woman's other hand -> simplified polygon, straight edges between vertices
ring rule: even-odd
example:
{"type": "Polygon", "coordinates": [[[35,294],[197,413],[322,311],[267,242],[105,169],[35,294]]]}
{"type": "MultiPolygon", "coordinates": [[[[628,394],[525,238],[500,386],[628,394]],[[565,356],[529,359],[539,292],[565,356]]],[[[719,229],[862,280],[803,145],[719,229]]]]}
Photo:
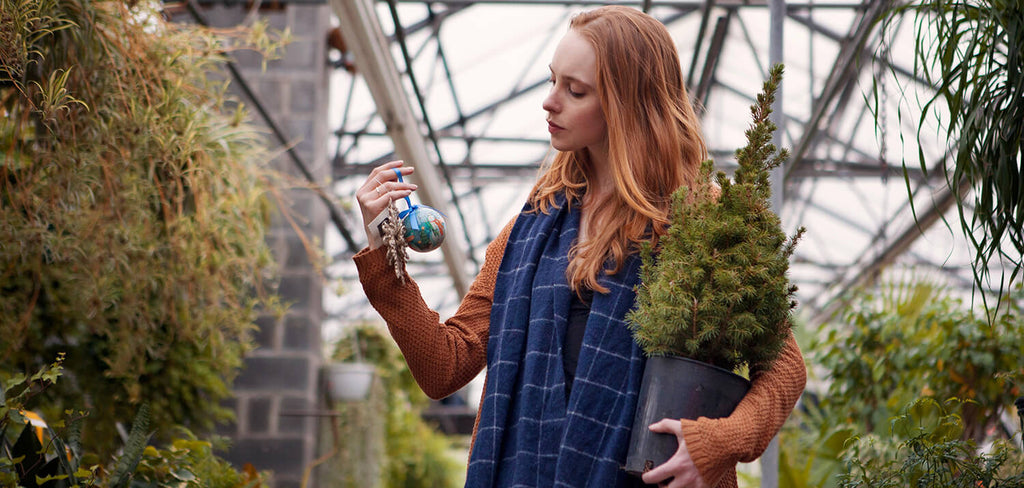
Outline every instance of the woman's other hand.
{"type": "Polygon", "coordinates": [[[370,249],[375,249],[383,244],[378,233],[369,228],[370,223],[382,212],[386,210],[388,205],[391,201],[409,196],[418,186],[407,182],[399,182],[395,170],[400,171],[403,177],[413,173],[414,168],[403,166],[403,161],[398,160],[385,163],[373,169],[364,183],[356,192],[356,199],[359,205],[370,249]]]}
{"type": "Polygon", "coordinates": [[[667,434],[673,434],[677,437],[679,446],[675,454],[664,463],[643,474],[641,479],[648,484],[655,484],[660,487],[677,488],[709,488],[696,467],[688,451],[679,420],[667,418],[653,424],[649,427],[652,432],[667,434]]]}

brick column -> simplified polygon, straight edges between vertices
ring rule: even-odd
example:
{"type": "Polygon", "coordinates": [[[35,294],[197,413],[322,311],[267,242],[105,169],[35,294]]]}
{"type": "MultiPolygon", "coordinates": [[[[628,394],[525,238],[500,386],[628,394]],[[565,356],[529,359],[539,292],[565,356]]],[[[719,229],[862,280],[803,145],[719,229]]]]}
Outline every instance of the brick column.
{"type": "MultiPolygon", "coordinates": [[[[223,456],[238,467],[250,462],[256,469],[274,471],[272,486],[278,488],[299,487],[305,467],[316,458],[320,421],[318,417],[300,414],[322,409],[319,371],[323,362],[320,325],[324,317],[321,279],[316,275],[300,238],[281,215],[276,215],[267,238],[281,267],[279,293],[289,308],[284,317],[260,316],[256,336],[258,348],[246,358],[244,369],[235,382],[233,406],[237,416],[236,421],[219,432],[232,438],[232,448],[223,456]]],[[[266,19],[272,29],[290,28],[294,38],[281,59],[268,61],[266,71],[261,70],[261,57],[246,51],[232,53],[244,80],[291,143],[295,143],[298,156],[321,183],[330,176],[326,155],[328,88],[325,39],[329,28],[330,8],[325,4],[275,4],[275,8],[259,9],[255,15],[266,19]]],[[[324,205],[310,190],[296,190],[288,194],[293,212],[308,236],[321,242],[329,216],[324,205]]],[[[199,10],[210,26],[226,27],[240,25],[250,13],[246,5],[206,5],[199,10]]],[[[276,168],[300,180],[304,179],[290,157],[285,153],[274,162],[276,168]]],[[[255,123],[262,123],[253,101],[243,98],[255,123]]],[[[269,134],[269,147],[280,149],[282,144],[269,134]]],[[[325,421],[323,432],[329,432],[325,421]]]]}

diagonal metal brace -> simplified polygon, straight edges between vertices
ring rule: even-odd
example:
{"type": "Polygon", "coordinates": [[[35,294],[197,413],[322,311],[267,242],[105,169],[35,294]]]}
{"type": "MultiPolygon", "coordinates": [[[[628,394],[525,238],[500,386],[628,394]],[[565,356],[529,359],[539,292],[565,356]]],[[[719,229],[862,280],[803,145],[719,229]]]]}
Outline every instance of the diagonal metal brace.
{"type": "MultiPolygon", "coordinates": [[[[447,210],[447,201],[443,198],[442,181],[437,168],[431,163],[420,127],[405,92],[388,43],[381,29],[379,20],[372,0],[330,0],[331,7],[339,19],[342,35],[355,56],[355,62],[364,78],[395,147],[395,152],[406,164],[416,168],[416,177],[419,183],[419,196],[423,203],[437,209],[449,217],[453,214],[447,210]]],[[[450,231],[442,246],[443,256],[455,289],[460,297],[465,296],[469,287],[469,279],[464,267],[467,262],[465,252],[450,231]]]]}

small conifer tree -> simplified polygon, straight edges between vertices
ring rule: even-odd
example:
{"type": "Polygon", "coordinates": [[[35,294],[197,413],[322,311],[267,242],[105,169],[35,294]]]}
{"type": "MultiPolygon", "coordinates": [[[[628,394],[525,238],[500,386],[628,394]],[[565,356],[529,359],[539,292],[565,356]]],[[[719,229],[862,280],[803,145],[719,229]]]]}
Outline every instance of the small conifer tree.
{"type": "Polygon", "coordinates": [[[713,162],[709,160],[703,163],[696,188],[680,187],[672,196],[672,224],[659,241],[657,252],[649,243],[642,248],[641,284],[637,291],[637,307],[626,316],[635,339],[648,356],[678,355],[732,370],[747,366],[753,371],[767,369],[781,351],[791,326],[790,315],[796,304],[793,298],[796,288],[787,279],[788,261],[804,228],[788,239],[781,228],[780,220],[770,207],[769,171],[788,159],[788,150],[778,150],[770,142],[776,127],[768,118],[783,71],[782,65],[774,65],[752,109],[753,123],[746,133],[747,145],[737,151],[738,168],[732,181],[721,171],[714,177],[721,190],[719,196],[711,182],[713,162]]]}

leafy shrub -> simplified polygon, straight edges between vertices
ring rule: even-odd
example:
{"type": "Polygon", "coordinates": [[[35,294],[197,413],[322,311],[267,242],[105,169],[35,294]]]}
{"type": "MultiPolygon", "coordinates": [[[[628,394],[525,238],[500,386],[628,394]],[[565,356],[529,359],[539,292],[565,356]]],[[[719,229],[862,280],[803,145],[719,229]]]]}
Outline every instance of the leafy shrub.
{"type": "Polygon", "coordinates": [[[0,399],[0,487],[49,488],[91,487],[102,488],[255,488],[260,486],[264,476],[249,468],[244,472],[237,471],[228,462],[214,455],[211,442],[200,440],[182,428],[166,450],[147,445],[149,438],[149,405],[143,404],[135,416],[130,433],[118,454],[102,457],[96,453],[86,451],[79,443],[79,430],[86,417],[78,413],[67,422],[63,419],[47,423],[46,427],[30,424],[25,413],[32,399],[54,384],[61,374],[63,358],[58,356],[57,361],[30,376],[20,375],[2,383],[0,399]]]}
{"type": "Polygon", "coordinates": [[[960,418],[935,400],[925,398],[910,404],[892,423],[892,440],[884,442],[879,435],[864,436],[853,442],[845,455],[847,470],[840,478],[840,487],[845,488],[1024,488],[1024,456],[1018,449],[1003,442],[997,442],[989,453],[979,453],[978,447],[971,441],[962,439],[963,425],[960,418]]]}
{"type": "Polygon", "coordinates": [[[977,454],[974,446],[992,441],[1001,442],[1013,436],[998,420],[1022,393],[1019,384],[1024,368],[1019,353],[1024,347],[1024,322],[1021,315],[1022,294],[1020,288],[1003,300],[1004,309],[990,321],[973,314],[968,305],[945,294],[940,287],[927,281],[912,281],[887,283],[878,294],[858,296],[834,323],[824,324],[808,350],[809,363],[819,366],[827,386],[817,393],[809,390],[782,432],[780,487],[838,487],[840,474],[848,476],[858,460],[868,465],[886,454],[891,462],[899,449],[920,449],[925,446],[915,433],[907,429],[890,430],[894,419],[918,416],[927,402],[943,404],[943,415],[949,417],[944,435],[954,432],[959,438],[928,444],[937,457],[944,448],[947,455],[958,459],[977,454]],[[848,439],[861,439],[852,453],[848,439]],[[956,429],[948,430],[954,416],[956,429]],[[956,397],[963,401],[945,403],[956,397]]]}
{"type": "Polygon", "coordinates": [[[244,124],[245,112],[227,96],[225,78],[217,72],[231,43],[266,44],[270,37],[248,39],[164,22],[154,2],[6,0],[0,3],[0,215],[0,357],[0,377],[41,367],[59,352],[66,352],[64,387],[47,393],[48,417],[55,418],[71,407],[88,409],[92,415],[82,434],[99,450],[116,448],[115,421],[129,421],[140,404],[152,405],[152,426],[160,436],[179,424],[202,430],[231,415],[221,404],[249,343],[257,307],[274,307],[275,301],[264,284],[275,268],[263,236],[270,215],[268,173],[260,167],[266,158],[258,132],[244,124]]]}
{"type": "Polygon", "coordinates": [[[824,398],[841,421],[864,424],[864,433],[885,427],[901,407],[920,397],[932,397],[940,401],[953,398],[968,400],[962,407],[963,435],[978,442],[1022,392],[1015,380],[1024,376],[1024,364],[1020,360],[1020,351],[1024,350],[1024,321],[1020,309],[1022,296],[1019,290],[1004,300],[1005,309],[991,322],[974,314],[961,300],[946,296],[935,284],[921,283],[890,285],[884,294],[855,301],[836,324],[824,326],[821,335],[825,339],[812,347],[814,360],[829,371],[830,388],[824,398]]]}

